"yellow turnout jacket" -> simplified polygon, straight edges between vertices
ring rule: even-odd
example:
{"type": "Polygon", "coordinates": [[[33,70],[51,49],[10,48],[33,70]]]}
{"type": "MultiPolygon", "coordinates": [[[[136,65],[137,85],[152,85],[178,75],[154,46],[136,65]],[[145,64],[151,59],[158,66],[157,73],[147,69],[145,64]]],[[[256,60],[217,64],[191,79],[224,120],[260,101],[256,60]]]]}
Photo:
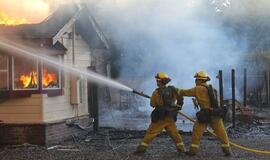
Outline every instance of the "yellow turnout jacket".
{"type": "Polygon", "coordinates": [[[184,89],[180,90],[180,96],[179,96],[182,100],[183,102],[183,98],[184,96],[191,97],[195,97],[197,99],[198,103],[201,108],[210,109],[211,105],[208,94],[208,91],[206,87],[207,85],[206,83],[202,83],[202,84],[197,85],[194,87],[190,89],[184,89]]]}

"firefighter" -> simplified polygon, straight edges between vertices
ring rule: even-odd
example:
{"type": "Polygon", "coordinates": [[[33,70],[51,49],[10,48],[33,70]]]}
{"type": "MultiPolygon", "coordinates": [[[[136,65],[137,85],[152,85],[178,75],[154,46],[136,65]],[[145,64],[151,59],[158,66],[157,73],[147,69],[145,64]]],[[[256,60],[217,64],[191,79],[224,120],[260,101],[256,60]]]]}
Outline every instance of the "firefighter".
{"type": "MultiPolygon", "coordinates": [[[[229,140],[222,120],[221,116],[220,116],[214,112],[213,105],[218,105],[216,100],[216,103],[212,105],[211,103],[213,98],[213,96],[209,96],[210,85],[207,84],[207,81],[210,81],[210,77],[203,71],[200,71],[196,73],[194,77],[196,86],[193,88],[185,90],[181,90],[180,93],[180,97],[186,96],[191,97],[195,97],[198,102],[200,109],[200,110],[196,115],[197,118],[195,123],[194,123],[190,148],[188,152],[186,153],[191,156],[197,155],[196,154],[198,150],[200,141],[203,134],[206,129],[208,124],[211,126],[218,138],[221,143],[221,147],[223,152],[225,156],[230,156],[230,149],[229,140]]],[[[215,93],[215,97],[217,101],[216,91],[215,93]]]]}
{"type": "Polygon", "coordinates": [[[182,101],[177,101],[177,99],[179,96],[179,90],[177,89],[173,86],[167,86],[167,83],[171,81],[171,80],[167,74],[163,72],[159,72],[155,77],[158,88],[153,92],[150,100],[150,104],[154,109],[152,113],[151,114],[151,123],[143,139],[140,143],[137,149],[134,153],[137,154],[141,154],[145,153],[147,148],[153,139],[164,129],[165,129],[169,136],[172,138],[176,145],[177,151],[180,153],[184,153],[185,149],[184,144],[176,126],[176,118],[178,110],[182,108],[181,107],[183,103],[182,101]]]}

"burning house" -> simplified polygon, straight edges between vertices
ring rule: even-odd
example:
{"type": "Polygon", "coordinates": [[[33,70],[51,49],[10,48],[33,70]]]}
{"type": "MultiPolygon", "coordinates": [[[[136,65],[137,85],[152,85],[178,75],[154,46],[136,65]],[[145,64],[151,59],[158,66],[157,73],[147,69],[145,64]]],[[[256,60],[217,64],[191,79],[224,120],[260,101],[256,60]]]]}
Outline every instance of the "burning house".
{"type": "MultiPolygon", "coordinates": [[[[0,52],[0,118],[1,122],[0,129],[0,143],[4,144],[25,142],[37,144],[43,144],[60,141],[72,134],[76,134],[75,128],[68,128],[65,124],[66,120],[77,118],[81,120],[88,119],[89,111],[88,101],[87,82],[86,78],[75,76],[61,68],[50,65],[41,59],[24,56],[21,54],[12,53],[12,51],[2,49],[0,52]]],[[[98,72],[102,74],[107,75],[109,51],[109,47],[105,38],[94,19],[85,5],[77,5],[71,4],[61,6],[48,18],[37,24],[5,25],[0,26],[0,33],[1,37],[20,45],[29,48],[34,49],[36,54],[53,58],[62,63],[73,65],[83,71],[92,66],[98,72]]]]}

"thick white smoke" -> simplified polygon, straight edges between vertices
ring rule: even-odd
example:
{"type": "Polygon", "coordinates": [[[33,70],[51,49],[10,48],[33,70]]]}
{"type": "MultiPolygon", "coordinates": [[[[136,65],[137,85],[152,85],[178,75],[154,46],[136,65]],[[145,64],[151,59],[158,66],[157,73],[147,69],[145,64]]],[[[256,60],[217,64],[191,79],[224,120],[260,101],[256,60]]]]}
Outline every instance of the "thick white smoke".
{"type": "MultiPolygon", "coordinates": [[[[153,78],[156,73],[160,71],[166,72],[172,77],[174,84],[180,87],[191,87],[193,84],[193,76],[196,71],[203,70],[207,71],[215,79],[216,74],[219,69],[233,68],[238,62],[238,58],[245,48],[239,48],[236,41],[230,37],[224,32],[222,24],[218,19],[218,14],[209,1],[171,0],[167,1],[157,0],[148,0],[144,1],[132,0],[125,1],[118,1],[112,4],[103,12],[106,19],[107,30],[113,41],[120,50],[121,54],[121,64],[122,68],[120,77],[131,76],[138,76],[147,77],[154,82],[153,78]]],[[[107,6],[103,4],[104,9],[107,6]]]]}
{"type": "MultiPolygon", "coordinates": [[[[97,1],[96,11],[92,13],[101,21],[101,26],[108,37],[114,43],[120,54],[118,61],[121,67],[120,74],[120,79],[137,78],[142,79],[141,83],[147,94],[151,94],[156,87],[154,76],[157,72],[164,71],[172,78],[172,84],[180,88],[190,88],[194,86],[194,73],[200,70],[204,70],[209,73],[212,78],[211,82],[217,86],[217,81],[216,76],[219,69],[225,70],[229,70],[236,67],[246,48],[245,41],[239,42],[226,33],[222,21],[224,17],[220,16],[225,8],[221,8],[217,12],[217,3],[210,3],[213,1],[199,0],[125,0],[119,0],[115,1],[109,0],[97,1]]],[[[186,99],[183,111],[192,115],[195,111],[192,106],[190,99],[186,99]]],[[[152,109],[148,106],[137,106],[144,114],[148,114],[152,109]]],[[[124,115],[119,116],[119,112],[117,112],[115,117],[123,117],[124,115]]],[[[110,112],[106,117],[115,113],[110,112]]],[[[130,112],[136,114],[131,108],[130,112]]]]}
{"type": "MultiPolygon", "coordinates": [[[[142,1],[134,0],[126,0],[124,1],[105,1],[99,3],[99,7],[103,9],[99,13],[105,20],[107,33],[120,51],[121,53],[120,61],[121,67],[120,78],[131,77],[131,78],[142,77],[146,78],[141,82],[145,87],[146,92],[150,94],[156,87],[154,76],[157,72],[162,71],[166,72],[173,79],[171,83],[180,88],[190,88],[194,86],[194,81],[193,77],[195,73],[200,70],[204,70],[209,73],[212,78],[212,83],[217,84],[216,76],[219,69],[228,70],[237,67],[240,56],[244,53],[245,47],[245,42],[241,42],[241,45],[224,30],[221,13],[216,10],[218,4],[203,0],[196,0],[192,1],[188,0],[146,0],[142,1]]],[[[193,112],[189,105],[183,108],[188,112],[193,112]]],[[[192,103],[189,99],[185,104],[192,103]]]]}
{"type": "MultiPolygon", "coordinates": [[[[242,63],[246,55],[254,50],[263,40],[266,36],[267,20],[270,16],[269,8],[270,4],[270,0],[165,0],[100,0],[93,4],[97,4],[97,12],[94,13],[102,20],[103,28],[120,53],[119,63],[121,67],[120,74],[120,79],[135,78],[145,78],[141,82],[146,93],[150,94],[155,88],[155,83],[154,76],[158,71],[163,71],[169,74],[173,80],[171,83],[181,88],[189,88],[195,85],[193,77],[194,73],[200,70],[204,70],[209,73],[212,79],[211,83],[218,87],[218,81],[215,77],[220,69],[224,71],[224,93],[225,98],[231,98],[231,69],[236,69],[237,88],[241,88],[243,84],[242,78],[243,72],[242,63]]],[[[191,99],[186,99],[184,107],[184,112],[191,114],[195,112],[192,108],[191,99]]],[[[136,106],[143,112],[147,114],[144,108],[148,108],[148,115],[151,110],[150,106],[136,106]]],[[[242,93],[236,89],[237,99],[241,101],[242,93]]],[[[249,69],[254,70],[254,66],[246,64],[249,69]]],[[[120,115],[117,112],[116,117],[123,117],[126,114],[120,115]]],[[[251,86],[253,82],[249,81],[248,85],[251,86]]],[[[127,111],[136,114],[131,110],[127,111]]]]}

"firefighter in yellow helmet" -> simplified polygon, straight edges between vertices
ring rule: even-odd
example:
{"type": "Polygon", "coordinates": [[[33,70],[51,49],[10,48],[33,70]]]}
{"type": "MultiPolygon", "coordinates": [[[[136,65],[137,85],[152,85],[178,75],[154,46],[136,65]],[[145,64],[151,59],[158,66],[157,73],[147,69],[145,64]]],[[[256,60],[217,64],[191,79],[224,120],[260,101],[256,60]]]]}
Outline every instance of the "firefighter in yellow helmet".
{"type": "Polygon", "coordinates": [[[137,148],[137,150],[133,153],[138,154],[144,154],[151,141],[163,130],[161,129],[165,129],[169,136],[172,138],[176,145],[177,151],[180,153],[184,153],[185,149],[184,144],[175,124],[178,110],[182,108],[178,106],[182,106],[183,102],[182,101],[178,101],[176,100],[178,99],[179,95],[179,90],[177,89],[173,86],[167,86],[167,83],[171,81],[171,80],[167,74],[163,72],[159,72],[155,77],[157,84],[158,88],[153,92],[150,100],[150,104],[154,109],[152,113],[151,114],[151,123],[143,139],[137,148]]]}
{"type": "Polygon", "coordinates": [[[210,81],[210,77],[203,71],[200,71],[196,73],[194,77],[196,86],[194,88],[183,90],[180,91],[180,95],[181,97],[186,96],[191,97],[195,97],[200,107],[200,111],[196,114],[197,119],[193,127],[192,138],[190,148],[187,154],[192,156],[196,154],[199,147],[199,144],[202,136],[207,127],[207,125],[210,125],[214,131],[214,133],[218,136],[221,143],[222,150],[225,156],[230,156],[230,149],[229,140],[221,117],[221,107],[218,106],[217,100],[217,96],[216,92],[212,87],[212,86],[207,84],[207,81],[210,81]]]}

